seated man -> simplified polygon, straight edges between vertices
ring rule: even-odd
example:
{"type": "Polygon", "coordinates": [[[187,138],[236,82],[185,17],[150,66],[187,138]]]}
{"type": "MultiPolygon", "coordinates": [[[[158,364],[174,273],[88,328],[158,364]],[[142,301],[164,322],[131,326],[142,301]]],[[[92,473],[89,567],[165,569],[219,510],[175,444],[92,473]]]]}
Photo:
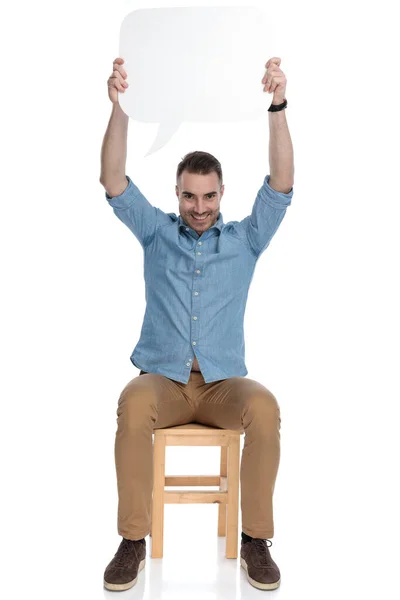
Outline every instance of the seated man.
{"type": "MultiPolygon", "coordinates": [[[[164,212],[150,203],[125,171],[128,119],[118,104],[118,91],[123,91],[125,72],[122,59],[115,59],[113,75],[109,78],[109,94],[114,107],[102,147],[102,181],[107,199],[117,217],[131,230],[143,248],[145,259],[146,310],[139,340],[130,358],[141,373],[127,384],[120,394],[117,411],[118,419],[115,447],[118,494],[118,532],[123,538],[114,557],[105,570],[104,585],[109,590],[126,590],[136,583],[139,571],[145,566],[146,548],[145,537],[150,533],[153,478],[152,430],[193,422],[221,428],[245,430],[245,438],[240,470],[242,524],[241,563],[251,584],[260,589],[274,589],[280,585],[280,572],[269,551],[267,542],[274,534],[272,498],[280,459],[280,407],[274,395],[262,384],[248,377],[244,359],[245,347],[243,325],[247,296],[258,258],[268,246],[285,215],[293,194],[293,155],[283,109],[269,112],[271,139],[270,149],[271,175],[266,176],[259,190],[250,215],[242,220],[224,223],[220,205],[224,190],[221,163],[208,152],[197,151],[186,154],[177,167],[176,192],[179,203],[179,214],[164,212]],[[282,157],[283,148],[288,150],[288,156],[282,157]],[[285,169],[279,168],[279,161],[284,161],[285,169]]],[[[282,102],[270,106],[285,108],[282,102]]],[[[273,74],[281,70],[272,67],[273,74]]]]}

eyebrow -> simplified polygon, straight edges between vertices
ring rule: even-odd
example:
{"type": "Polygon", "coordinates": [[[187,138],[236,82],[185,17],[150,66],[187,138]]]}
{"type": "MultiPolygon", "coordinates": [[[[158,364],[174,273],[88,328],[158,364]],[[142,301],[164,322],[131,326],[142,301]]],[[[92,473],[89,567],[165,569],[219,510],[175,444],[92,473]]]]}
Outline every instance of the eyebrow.
{"type": "MultiPolygon", "coordinates": [[[[185,194],[196,195],[191,192],[187,191],[182,191],[182,194],[185,194]]],[[[212,191],[210,192],[203,194],[205,195],[214,194],[218,193],[216,191],[212,191]]]]}

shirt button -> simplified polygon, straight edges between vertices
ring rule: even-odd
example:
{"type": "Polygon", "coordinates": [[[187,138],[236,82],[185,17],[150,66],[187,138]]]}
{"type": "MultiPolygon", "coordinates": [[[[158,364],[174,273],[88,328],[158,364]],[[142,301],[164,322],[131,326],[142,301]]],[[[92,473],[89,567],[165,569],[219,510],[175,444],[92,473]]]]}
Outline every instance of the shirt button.
{"type": "Polygon", "coordinates": [[[197,243],[199,244],[197,245],[200,245],[201,247],[202,243],[201,241],[197,243]]]}
{"type": "Polygon", "coordinates": [[[194,345],[196,345],[196,342],[194,341],[191,343],[194,345]]]}
{"type": "Polygon", "coordinates": [[[193,316],[193,319],[196,320],[197,320],[197,316],[193,316]]]}
{"type": "Polygon", "coordinates": [[[186,231],[189,231],[189,227],[186,227],[186,231]]]}
{"type": "Polygon", "coordinates": [[[188,362],[187,361],[186,366],[190,366],[190,362],[188,362]]]}
{"type": "Polygon", "coordinates": [[[196,274],[197,272],[199,275],[200,271],[201,270],[196,270],[196,274]]]}
{"type": "Polygon", "coordinates": [[[197,256],[198,254],[200,257],[201,253],[202,252],[197,252],[197,256]]]}
{"type": "Polygon", "coordinates": [[[197,296],[199,294],[196,290],[195,295],[197,296]]]}

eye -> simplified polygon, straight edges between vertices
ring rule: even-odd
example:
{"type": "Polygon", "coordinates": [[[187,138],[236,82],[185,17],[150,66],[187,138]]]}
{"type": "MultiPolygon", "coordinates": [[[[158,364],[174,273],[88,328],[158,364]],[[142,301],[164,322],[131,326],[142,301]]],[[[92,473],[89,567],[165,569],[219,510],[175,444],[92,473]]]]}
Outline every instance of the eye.
{"type": "MultiPolygon", "coordinates": [[[[192,196],[192,194],[188,193],[183,193],[183,196],[188,198],[192,196]]],[[[211,194],[207,194],[207,196],[209,199],[213,197],[214,195],[215,197],[215,193],[209,193],[211,194]]]]}

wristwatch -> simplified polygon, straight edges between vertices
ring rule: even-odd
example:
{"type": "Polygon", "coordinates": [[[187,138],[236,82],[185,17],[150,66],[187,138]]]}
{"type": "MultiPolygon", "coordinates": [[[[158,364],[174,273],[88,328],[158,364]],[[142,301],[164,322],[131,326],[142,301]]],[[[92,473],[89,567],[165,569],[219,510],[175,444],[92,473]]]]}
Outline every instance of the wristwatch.
{"type": "Polygon", "coordinates": [[[272,112],[276,112],[282,110],[286,108],[288,103],[286,97],[283,102],[284,103],[282,103],[278,105],[271,104],[271,105],[268,110],[268,111],[272,112]]]}

